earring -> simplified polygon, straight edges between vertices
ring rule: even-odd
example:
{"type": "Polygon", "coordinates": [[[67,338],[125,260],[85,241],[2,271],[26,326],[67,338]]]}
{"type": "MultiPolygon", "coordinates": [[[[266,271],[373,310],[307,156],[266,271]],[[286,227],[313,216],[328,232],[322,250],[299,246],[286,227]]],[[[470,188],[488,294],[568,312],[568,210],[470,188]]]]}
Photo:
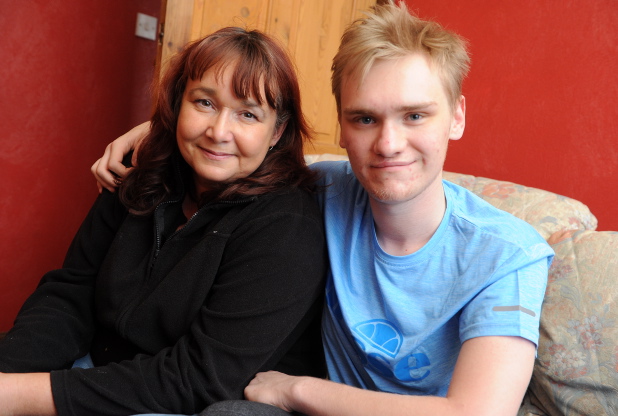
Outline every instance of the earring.
{"type": "Polygon", "coordinates": [[[268,150],[269,151],[271,151],[272,150],[274,146],[270,146],[268,150]]]}

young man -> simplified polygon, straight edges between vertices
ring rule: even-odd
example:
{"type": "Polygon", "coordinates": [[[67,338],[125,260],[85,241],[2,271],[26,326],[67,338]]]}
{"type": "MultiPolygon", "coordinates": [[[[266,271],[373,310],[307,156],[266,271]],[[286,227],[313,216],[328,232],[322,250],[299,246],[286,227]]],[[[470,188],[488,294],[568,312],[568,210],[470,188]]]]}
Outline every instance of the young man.
{"type": "Polygon", "coordinates": [[[548,270],[554,252],[528,224],[490,206],[464,189],[442,180],[442,171],[449,140],[461,139],[465,123],[465,101],[460,88],[469,64],[463,41],[435,24],[412,17],[403,6],[384,5],[375,9],[373,14],[346,30],[333,65],[333,89],[338,105],[342,145],[347,151],[351,164],[332,163],[319,166],[330,186],[320,198],[325,218],[331,266],[322,328],[330,381],[269,373],[259,374],[245,390],[247,398],[312,415],[356,415],[399,414],[414,415],[515,415],[531,376],[538,337],[538,323],[548,270]]]}
{"type": "MultiPolygon", "coordinates": [[[[324,344],[330,380],[290,376],[275,372],[259,373],[244,391],[247,399],[310,415],[516,415],[531,376],[538,339],[539,316],[553,251],[527,223],[497,209],[460,187],[442,180],[442,171],[449,140],[461,139],[465,124],[465,101],[460,88],[470,62],[462,39],[436,25],[411,16],[404,5],[385,4],[346,30],[333,65],[333,91],[337,101],[341,132],[341,146],[346,149],[351,163],[327,162],[316,164],[328,188],[318,197],[323,210],[331,265],[323,321],[324,344]]],[[[260,414],[246,409],[240,413],[223,403],[205,414],[260,414]]]]}

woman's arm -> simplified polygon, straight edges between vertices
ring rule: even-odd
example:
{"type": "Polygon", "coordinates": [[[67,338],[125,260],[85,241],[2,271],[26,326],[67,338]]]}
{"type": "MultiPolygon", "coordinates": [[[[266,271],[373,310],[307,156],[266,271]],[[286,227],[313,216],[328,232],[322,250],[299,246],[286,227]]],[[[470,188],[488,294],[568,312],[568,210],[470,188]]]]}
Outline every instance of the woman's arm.
{"type": "Polygon", "coordinates": [[[273,372],[258,374],[245,390],[246,399],[275,405],[289,411],[294,410],[312,416],[371,416],[379,414],[398,415],[472,415],[476,416],[491,415],[516,415],[531,377],[535,354],[535,345],[530,341],[517,337],[490,336],[470,339],[463,344],[446,397],[401,395],[364,390],[320,379],[305,377],[293,377],[273,372]]]}
{"type": "Polygon", "coordinates": [[[94,329],[93,316],[93,289],[97,271],[118,226],[126,213],[113,194],[106,193],[97,199],[73,240],[61,269],[48,272],[41,280],[38,287],[21,308],[14,325],[0,343],[0,376],[0,415],[57,415],[49,372],[39,372],[70,367],[74,360],[87,353],[94,329]]]}
{"type": "Polygon", "coordinates": [[[135,150],[132,161],[134,166],[136,161],[137,150],[142,139],[148,134],[150,127],[150,122],[144,122],[118,138],[108,145],[105,150],[104,155],[92,165],[91,170],[97,181],[97,185],[100,193],[104,187],[113,193],[118,185],[118,180],[125,177],[131,169],[123,165],[122,160],[131,150],[135,150]]]}
{"type": "Polygon", "coordinates": [[[88,351],[94,331],[94,286],[98,272],[117,230],[127,213],[115,195],[106,192],[98,197],[74,238],[67,252],[62,268],[50,271],[44,275],[35,291],[30,295],[21,308],[10,331],[0,342],[0,372],[11,373],[40,372],[70,367],[75,360],[85,355],[88,351]]]}
{"type": "Polygon", "coordinates": [[[49,373],[6,374],[0,374],[0,416],[13,416],[30,415],[53,416],[57,415],[56,409],[53,400],[49,373]]]}
{"type": "MultiPolygon", "coordinates": [[[[208,233],[203,245],[195,246],[191,255],[175,267],[177,275],[159,276],[160,285],[165,291],[158,291],[156,297],[166,298],[163,292],[172,291],[181,295],[178,300],[160,308],[162,315],[152,317],[156,321],[168,322],[173,317],[169,325],[176,325],[187,317],[189,329],[168,347],[145,354],[137,355],[134,359],[96,369],[60,371],[51,373],[55,403],[60,413],[70,407],[77,414],[89,414],[94,409],[104,409],[111,415],[110,408],[124,414],[149,413],[169,413],[194,414],[215,401],[243,397],[243,390],[257,372],[275,368],[298,335],[299,326],[321,310],[314,307],[323,297],[323,280],[326,269],[324,238],[319,212],[315,206],[310,217],[305,211],[281,212],[281,205],[299,202],[299,193],[279,197],[261,211],[249,211],[246,218],[232,233],[224,227],[208,233]],[[176,310],[198,298],[201,306],[194,314],[177,316],[176,310]],[[218,250],[222,250],[222,263],[218,261],[218,250]],[[214,279],[213,269],[218,271],[214,279]]],[[[127,330],[142,331],[148,329],[140,321],[127,321],[127,330]]],[[[305,195],[303,204],[313,203],[311,196],[305,195]]]]}

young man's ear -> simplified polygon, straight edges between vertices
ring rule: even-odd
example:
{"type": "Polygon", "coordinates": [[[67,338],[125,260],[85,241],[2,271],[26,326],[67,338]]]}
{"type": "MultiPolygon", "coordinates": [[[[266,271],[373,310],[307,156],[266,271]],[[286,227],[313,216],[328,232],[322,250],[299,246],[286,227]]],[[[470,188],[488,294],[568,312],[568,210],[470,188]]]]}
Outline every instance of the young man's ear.
{"type": "Polygon", "coordinates": [[[462,137],[465,127],[465,114],[466,108],[465,97],[462,95],[459,99],[453,111],[452,119],[451,124],[451,129],[449,139],[454,140],[458,140],[462,137]]]}
{"type": "Polygon", "coordinates": [[[346,150],[347,142],[344,136],[343,136],[340,131],[339,142],[339,147],[346,150]]]}
{"type": "Polygon", "coordinates": [[[339,135],[339,139],[338,144],[340,148],[345,149],[346,149],[347,143],[346,137],[345,137],[343,133],[343,129],[341,128],[342,124],[342,117],[338,108],[338,119],[339,135]]]}

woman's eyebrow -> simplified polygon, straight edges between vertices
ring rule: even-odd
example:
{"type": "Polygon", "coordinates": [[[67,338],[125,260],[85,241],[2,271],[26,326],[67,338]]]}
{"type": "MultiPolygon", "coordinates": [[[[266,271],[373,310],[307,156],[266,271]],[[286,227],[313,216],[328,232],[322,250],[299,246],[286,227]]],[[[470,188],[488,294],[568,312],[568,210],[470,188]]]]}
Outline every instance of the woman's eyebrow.
{"type": "Polygon", "coordinates": [[[209,95],[214,96],[218,95],[215,89],[202,86],[198,86],[198,87],[193,88],[188,91],[191,94],[198,92],[200,92],[209,95]]]}
{"type": "Polygon", "coordinates": [[[254,107],[259,108],[261,109],[262,107],[257,101],[252,99],[247,98],[243,100],[242,101],[243,105],[249,107],[254,107]]]}
{"type": "MultiPolygon", "coordinates": [[[[187,92],[190,94],[200,93],[217,98],[218,94],[216,89],[208,87],[202,86],[198,86],[191,89],[187,92]]],[[[264,105],[260,105],[255,99],[250,98],[246,98],[241,100],[242,105],[249,108],[253,109],[257,109],[263,112],[266,111],[264,105]]]]}

